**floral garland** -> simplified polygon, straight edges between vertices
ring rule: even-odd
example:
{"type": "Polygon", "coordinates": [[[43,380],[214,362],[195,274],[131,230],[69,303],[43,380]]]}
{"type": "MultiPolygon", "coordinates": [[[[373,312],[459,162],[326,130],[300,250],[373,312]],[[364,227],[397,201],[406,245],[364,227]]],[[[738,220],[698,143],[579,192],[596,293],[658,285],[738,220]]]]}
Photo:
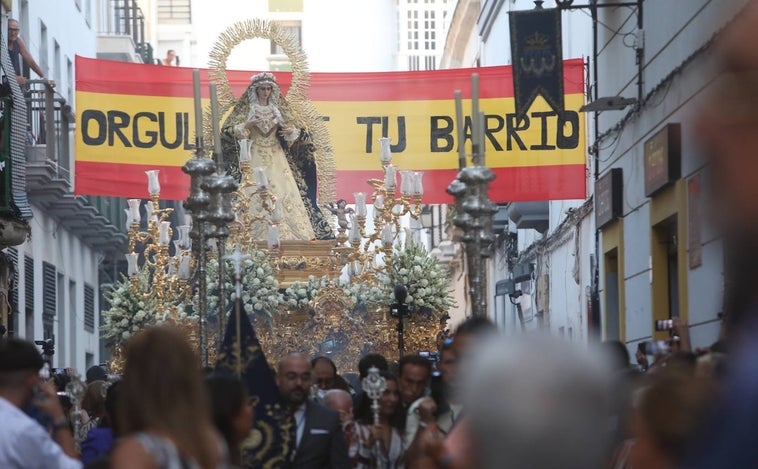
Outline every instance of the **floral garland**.
{"type": "Polygon", "coordinates": [[[407,302],[419,309],[430,309],[436,313],[444,313],[455,306],[448,275],[437,259],[429,254],[424,245],[417,243],[407,243],[404,249],[398,246],[393,254],[390,272],[383,282],[383,289],[391,296],[395,285],[401,284],[406,286],[408,290],[407,302]]]}

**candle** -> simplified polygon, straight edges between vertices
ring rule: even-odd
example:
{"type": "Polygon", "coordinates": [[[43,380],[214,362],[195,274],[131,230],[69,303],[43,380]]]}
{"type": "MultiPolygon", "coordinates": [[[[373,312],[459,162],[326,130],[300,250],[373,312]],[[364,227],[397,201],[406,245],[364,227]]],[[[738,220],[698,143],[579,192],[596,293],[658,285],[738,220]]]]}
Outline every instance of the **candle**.
{"type": "Polygon", "coordinates": [[[151,201],[147,201],[145,205],[146,211],[146,219],[148,223],[153,220],[152,216],[154,211],[154,203],[151,201]]]}
{"type": "Polygon", "coordinates": [[[138,270],[137,259],[138,261],[138,253],[132,252],[125,255],[126,260],[128,265],[127,268],[127,272],[128,276],[132,276],[136,274],[138,270]]]}
{"type": "Polygon", "coordinates": [[[455,102],[456,123],[458,143],[459,165],[459,169],[466,167],[465,150],[465,134],[463,113],[462,106],[462,97],[460,89],[454,92],[455,102]]]}
{"type": "Polygon", "coordinates": [[[362,192],[354,193],[356,209],[356,215],[360,217],[364,217],[367,215],[366,198],[366,194],[362,192]]]}
{"type": "Polygon", "coordinates": [[[392,226],[386,223],[382,229],[381,235],[382,243],[385,248],[393,246],[393,239],[392,226]]]}
{"type": "Polygon", "coordinates": [[[472,112],[471,116],[472,120],[472,142],[477,148],[481,143],[479,140],[479,123],[477,117],[479,114],[479,75],[475,73],[471,75],[472,89],[472,112]]]}
{"type": "Polygon", "coordinates": [[[404,197],[410,195],[413,190],[413,172],[408,170],[400,171],[401,184],[400,185],[401,189],[401,193],[404,197]]]}
{"type": "Polygon", "coordinates": [[[423,178],[424,172],[413,172],[413,195],[418,196],[422,196],[424,192],[423,185],[423,178]]]}
{"type": "Polygon", "coordinates": [[[254,168],[256,179],[257,184],[259,187],[259,189],[267,189],[269,185],[267,175],[267,168],[260,166],[254,168]]]}
{"type": "Polygon", "coordinates": [[[140,209],[141,199],[128,199],[127,203],[128,203],[132,223],[140,223],[141,219],[139,207],[140,209]]]}
{"type": "Polygon", "coordinates": [[[239,159],[240,163],[250,162],[251,158],[250,151],[252,141],[249,139],[238,139],[239,145],[239,159]]]}
{"type": "Polygon", "coordinates": [[[178,270],[178,274],[179,278],[184,279],[189,279],[191,275],[190,270],[191,255],[183,254],[180,253],[179,265],[178,270]]]}
{"type": "Polygon", "coordinates": [[[161,188],[158,177],[159,170],[149,170],[145,172],[148,177],[148,191],[151,196],[158,195],[160,192],[161,188]]]}
{"type": "Polygon", "coordinates": [[[279,223],[282,220],[281,201],[280,199],[276,199],[273,211],[271,215],[271,221],[275,223],[279,223]]]}
{"type": "Polygon", "coordinates": [[[133,222],[131,215],[131,211],[129,208],[125,208],[124,211],[126,215],[126,223],[127,231],[133,222]]]}
{"type": "Polygon", "coordinates": [[[193,84],[194,100],[195,114],[196,136],[196,140],[198,149],[202,148],[202,130],[203,124],[200,79],[200,69],[193,69],[193,84]]]}
{"type": "Polygon", "coordinates": [[[480,145],[479,152],[478,165],[484,166],[485,162],[485,155],[486,143],[485,139],[486,119],[485,113],[482,111],[480,111],[479,116],[479,123],[478,128],[480,133],[479,138],[480,145]]]}
{"type": "Polygon", "coordinates": [[[176,227],[178,234],[178,238],[176,246],[180,249],[189,249],[191,246],[191,240],[189,236],[190,225],[180,225],[176,227]]]}
{"type": "Polygon", "coordinates": [[[384,202],[385,198],[383,194],[378,194],[375,199],[374,203],[374,207],[379,210],[383,210],[384,208],[384,202]]]}
{"type": "Polygon", "coordinates": [[[390,163],[392,159],[392,156],[390,146],[390,139],[387,137],[382,137],[378,139],[380,146],[380,153],[379,157],[380,161],[384,166],[390,163]]]}
{"type": "Polygon", "coordinates": [[[172,236],[171,229],[171,223],[168,221],[161,221],[159,227],[159,244],[162,246],[168,246],[170,242],[172,236]]]}
{"type": "Polygon", "coordinates": [[[211,114],[212,126],[214,144],[214,150],[219,168],[222,164],[222,153],[221,138],[219,128],[219,109],[217,95],[217,84],[211,81],[210,86],[211,114]]]}
{"type": "Polygon", "coordinates": [[[279,226],[270,225],[268,228],[268,248],[271,250],[275,250],[279,249],[279,226]]]}
{"type": "Polygon", "coordinates": [[[385,167],[385,187],[390,190],[394,190],[396,187],[396,177],[397,167],[394,165],[390,164],[385,167]]]}
{"type": "Polygon", "coordinates": [[[349,241],[352,246],[356,247],[361,241],[360,230],[359,224],[358,224],[353,217],[351,221],[351,225],[349,237],[349,241]]]}

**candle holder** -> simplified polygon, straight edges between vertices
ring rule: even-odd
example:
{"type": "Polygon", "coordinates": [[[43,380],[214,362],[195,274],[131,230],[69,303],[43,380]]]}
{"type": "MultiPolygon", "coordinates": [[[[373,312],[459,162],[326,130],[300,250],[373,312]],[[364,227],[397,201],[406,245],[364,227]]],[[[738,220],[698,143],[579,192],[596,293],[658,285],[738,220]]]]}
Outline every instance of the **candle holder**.
{"type": "MultiPolygon", "coordinates": [[[[472,154],[473,166],[467,167],[462,148],[460,158],[461,168],[457,177],[448,187],[447,192],[455,198],[456,214],[453,219],[453,224],[463,230],[462,242],[465,246],[469,292],[473,315],[486,317],[488,313],[487,309],[487,259],[491,256],[495,238],[493,231],[492,218],[497,211],[497,205],[488,198],[489,183],[495,179],[494,173],[485,165],[484,114],[478,110],[479,78],[477,74],[472,74],[472,121],[473,125],[472,154]]],[[[456,91],[456,121],[461,123],[460,91],[456,91]]]]}
{"type": "Polygon", "coordinates": [[[357,281],[374,282],[379,274],[387,274],[391,268],[393,248],[401,232],[401,219],[406,216],[416,220],[421,216],[423,193],[423,173],[409,170],[398,171],[396,166],[392,164],[392,157],[389,138],[383,137],[379,139],[380,153],[379,159],[384,171],[384,177],[380,179],[376,178],[366,181],[373,189],[371,194],[355,193],[355,212],[352,218],[347,239],[338,236],[335,255],[343,265],[349,265],[348,274],[357,281]],[[371,200],[374,210],[373,218],[374,230],[370,233],[367,227],[367,200],[371,200]],[[400,174],[400,186],[398,191],[397,174],[400,174]]]}
{"type": "Polygon", "coordinates": [[[173,257],[169,252],[173,231],[169,218],[174,208],[160,208],[160,186],[158,182],[158,170],[147,171],[150,199],[145,204],[144,230],[141,229],[143,219],[140,214],[141,199],[129,199],[127,212],[128,236],[129,242],[126,257],[128,265],[127,272],[130,278],[130,287],[135,295],[142,298],[154,298],[156,307],[155,313],[177,319],[179,306],[189,294],[188,279],[178,276],[181,259],[189,254],[189,241],[187,237],[188,227],[180,227],[180,238],[176,244],[173,257]],[[150,287],[146,292],[140,285],[136,274],[141,269],[147,269],[150,287]],[[137,247],[141,247],[142,266],[139,265],[140,254],[137,247]]]}

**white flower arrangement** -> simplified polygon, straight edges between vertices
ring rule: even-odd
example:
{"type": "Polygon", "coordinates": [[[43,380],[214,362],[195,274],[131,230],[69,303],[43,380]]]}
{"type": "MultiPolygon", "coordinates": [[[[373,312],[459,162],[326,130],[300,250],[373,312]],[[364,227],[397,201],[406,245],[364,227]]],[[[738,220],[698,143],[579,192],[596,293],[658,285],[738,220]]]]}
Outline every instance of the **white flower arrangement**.
{"type": "Polygon", "coordinates": [[[290,308],[299,309],[312,306],[313,301],[320,291],[334,284],[327,276],[320,278],[314,276],[310,276],[307,282],[295,281],[284,292],[284,303],[290,308]]]}
{"type": "Polygon", "coordinates": [[[411,304],[418,308],[427,308],[437,313],[445,313],[455,305],[447,272],[439,264],[438,259],[430,255],[422,244],[414,243],[408,243],[404,249],[398,246],[393,254],[389,276],[383,280],[382,285],[386,295],[392,298],[392,293],[395,285],[402,284],[406,286],[408,291],[407,303],[411,304]]]}
{"type": "Polygon", "coordinates": [[[100,330],[101,336],[108,341],[117,343],[126,340],[140,330],[151,325],[162,323],[164,318],[156,314],[155,301],[153,295],[143,295],[149,289],[149,269],[139,269],[136,274],[137,292],[133,290],[132,279],[122,275],[114,289],[105,292],[106,301],[110,304],[110,308],[101,312],[103,321],[100,330]]]}
{"type": "MultiPolygon", "coordinates": [[[[242,260],[242,294],[241,298],[245,312],[249,314],[256,314],[269,319],[276,313],[280,305],[284,303],[284,296],[279,290],[279,285],[276,279],[274,270],[267,260],[266,254],[260,251],[253,251],[250,258],[242,260]]],[[[218,313],[219,291],[218,259],[210,259],[206,269],[207,286],[208,316],[215,317],[218,313]]],[[[225,277],[226,299],[226,308],[230,310],[236,299],[236,291],[234,275],[234,268],[230,262],[226,261],[225,277]]],[[[197,291],[193,299],[193,307],[190,316],[196,317],[199,303],[197,291]]]]}

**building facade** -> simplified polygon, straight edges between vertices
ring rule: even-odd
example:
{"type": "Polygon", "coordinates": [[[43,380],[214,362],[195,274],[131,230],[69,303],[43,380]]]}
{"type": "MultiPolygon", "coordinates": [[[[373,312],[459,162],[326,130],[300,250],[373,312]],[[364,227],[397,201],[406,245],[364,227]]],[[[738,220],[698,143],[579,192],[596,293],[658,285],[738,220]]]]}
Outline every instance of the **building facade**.
{"type": "Polygon", "coordinates": [[[712,46],[720,30],[739,13],[747,1],[733,0],[720,2],[675,0],[666,2],[644,2],[642,13],[625,8],[600,11],[599,19],[611,29],[599,28],[598,81],[599,96],[634,98],[637,104],[623,110],[600,113],[598,120],[597,158],[600,178],[605,184],[604,201],[611,201],[614,171],[618,182],[614,187],[620,208],[617,214],[604,218],[600,227],[601,293],[606,337],[622,340],[633,351],[639,341],[666,338],[668,333],[654,331],[654,320],[679,316],[690,325],[690,332],[694,346],[708,346],[719,337],[723,287],[723,247],[708,220],[707,204],[713,188],[709,186],[709,170],[701,153],[690,120],[698,108],[700,97],[715,77],[712,46]]]}
{"type": "MultiPolygon", "coordinates": [[[[149,50],[140,31],[140,13],[135,1],[77,0],[73,2],[60,2],[56,0],[14,0],[3,3],[2,32],[7,35],[7,19],[11,17],[19,20],[22,39],[46,76],[55,81],[55,88],[49,87],[24,65],[22,72],[28,79],[22,100],[25,108],[27,127],[21,140],[25,162],[12,168],[15,175],[23,174],[31,215],[28,219],[29,235],[23,243],[2,244],[3,253],[8,262],[11,282],[7,285],[8,310],[2,321],[10,334],[33,340],[53,340],[55,352],[51,361],[54,367],[73,367],[81,372],[105,359],[99,336],[99,316],[103,291],[119,277],[126,245],[123,199],[75,196],[73,192],[74,179],[75,85],[75,56],[144,61],[143,54],[149,50]]],[[[4,68],[2,72],[14,78],[15,73],[4,68]]]]}

